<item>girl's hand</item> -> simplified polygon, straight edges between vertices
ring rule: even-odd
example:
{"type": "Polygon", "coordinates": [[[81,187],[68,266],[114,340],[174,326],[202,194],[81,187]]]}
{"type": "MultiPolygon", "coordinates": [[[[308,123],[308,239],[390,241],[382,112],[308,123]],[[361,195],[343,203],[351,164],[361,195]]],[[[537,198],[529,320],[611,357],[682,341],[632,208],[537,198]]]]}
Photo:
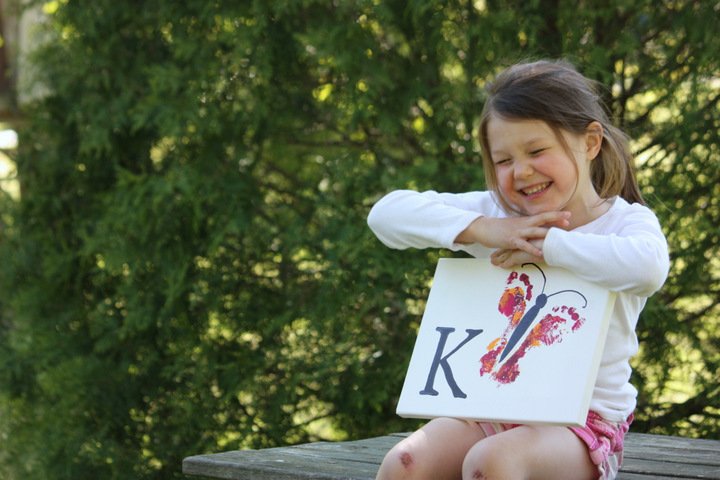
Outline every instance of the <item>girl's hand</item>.
{"type": "Polygon", "coordinates": [[[501,252],[506,250],[523,252],[536,259],[542,258],[542,249],[532,242],[544,239],[550,227],[569,227],[570,212],[561,212],[547,212],[530,216],[502,218],[480,217],[474,221],[462,232],[458,236],[455,241],[459,243],[479,243],[490,248],[496,248],[501,252]]]}
{"type": "MultiPolygon", "coordinates": [[[[508,269],[526,263],[540,263],[544,262],[544,258],[541,253],[539,256],[532,255],[523,250],[515,249],[499,249],[492,253],[490,257],[491,262],[493,265],[508,269]]],[[[536,240],[531,240],[530,243],[542,253],[543,239],[538,239],[536,240]]]]}

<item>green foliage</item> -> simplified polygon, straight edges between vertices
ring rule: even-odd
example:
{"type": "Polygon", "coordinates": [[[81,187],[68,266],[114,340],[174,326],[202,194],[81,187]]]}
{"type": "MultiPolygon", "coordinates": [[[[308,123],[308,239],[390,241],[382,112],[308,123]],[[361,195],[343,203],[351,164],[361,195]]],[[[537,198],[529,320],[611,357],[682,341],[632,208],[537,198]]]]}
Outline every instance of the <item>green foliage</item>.
{"type": "Polygon", "coordinates": [[[713,2],[585,1],[582,8],[562,2],[434,1],[318,1],[220,2],[203,0],[127,2],[66,0],[49,19],[52,39],[35,58],[52,92],[28,109],[18,162],[23,197],[17,205],[2,203],[5,227],[0,245],[2,297],[0,331],[0,473],[9,478],[180,478],[181,458],[194,453],[334,438],[368,436],[412,428],[416,423],[397,419],[394,410],[437,252],[388,251],[371,236],[364,222],[369,208],[382,193],[401,187],[455,191],[484,188],[473,130],[483,101],[482,86],[504,63],[526,57],[563,54],[608,87],[607,102],[618,121],[635,136],[643,189],[665,224],[673,253],[673,272],[666,288],[650,302],[638,329],[643,344],[635,375],[641,392],[636,429],[717,437],[719,432],[718,350],[719,92],[718,38],[710,27],[719,12],[713,2]]]}

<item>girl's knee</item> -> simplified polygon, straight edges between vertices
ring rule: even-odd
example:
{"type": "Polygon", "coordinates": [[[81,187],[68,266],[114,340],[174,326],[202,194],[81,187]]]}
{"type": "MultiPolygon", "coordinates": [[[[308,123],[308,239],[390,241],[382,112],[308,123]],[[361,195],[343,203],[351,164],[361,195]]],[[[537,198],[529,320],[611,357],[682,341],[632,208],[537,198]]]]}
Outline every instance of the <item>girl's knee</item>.
{"type": "Polygon", "coordinates": [[[463,480],[488,480],[518,478],[524,478],[523,473],[523,467],[517,458],[513,458],[506,449],[489,439],[480,442],[470,449],[464,460],[462,470],[462,476],[463,480]]]}
{"type": "Polygon", "coordinates": [[[405,445],[398,444],[385,455],[377,475],[376,480],[388,480],[422,478],[422,472],[418,473],[420,467],[417,454],[405,445]]]}
{"type": "Polygon", "coordinates": [[[437,479],[458,478],[463,459],[469,448],[481,438],[478,428],[473,428],[468,422],[447,418],[439,418],[431,421],[422,428],[397,444],[387,453],[382,463],[376,478],[380,480],[419,479],[437,479]]]}
{"type": "Polygon", "coordinates": [[[531,476],[539,478],[568,479],[573,480],[596,477],[596,468],[591,464],[585,445],[569,430],[559,427],[520,427],[485,439],[474,445],[465,456],[463,463],[463,480],[525,479],[531,476]]]}

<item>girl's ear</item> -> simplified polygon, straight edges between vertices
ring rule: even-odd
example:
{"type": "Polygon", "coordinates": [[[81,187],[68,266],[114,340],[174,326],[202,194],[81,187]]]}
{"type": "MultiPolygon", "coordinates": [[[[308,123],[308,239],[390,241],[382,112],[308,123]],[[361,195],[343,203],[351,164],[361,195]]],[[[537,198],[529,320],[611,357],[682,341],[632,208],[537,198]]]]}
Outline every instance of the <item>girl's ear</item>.
{"type": "Polygon", "coordinates": [[[589,160],[595,159],[598,155],[601,149],[604,131],[602,126],[598,121],[593,121],[587,127],[585,136],[586,144],[586,150],[589,160]]]}

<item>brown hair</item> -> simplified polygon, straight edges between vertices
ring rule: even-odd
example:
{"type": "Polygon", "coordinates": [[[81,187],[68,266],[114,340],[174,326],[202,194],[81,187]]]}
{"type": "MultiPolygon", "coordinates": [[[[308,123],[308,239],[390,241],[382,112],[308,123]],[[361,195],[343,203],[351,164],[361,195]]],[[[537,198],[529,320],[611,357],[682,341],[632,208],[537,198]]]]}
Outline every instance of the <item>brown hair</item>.
{"type": "Polygon", "coordinates": [[[592,183],[601,198],[607,198],[618,195],[630,202],[644,203],[634,174],[633,159],[626,134],[611,124],[598,92],[596,84],[578,72],[570,63],[560,60],[556,61],[542,60],[517,64],[501,72],[487,88],[488,97],[485,103],[480,120],[479,137],[483,155],[483,162],[488,188],[496,193],[504,208],[512,210],[499,193],[487,135],[488,120],[494,115],[510,120],[514,119],[521,120],[530,119],[543,121],[551,127],[563,145],[567,147],[560,133],[561,129],[576,134],[584,134],[591,122],[599,122],[604,130],[600,152],[592,162],[590,171],[592,183]]]}

